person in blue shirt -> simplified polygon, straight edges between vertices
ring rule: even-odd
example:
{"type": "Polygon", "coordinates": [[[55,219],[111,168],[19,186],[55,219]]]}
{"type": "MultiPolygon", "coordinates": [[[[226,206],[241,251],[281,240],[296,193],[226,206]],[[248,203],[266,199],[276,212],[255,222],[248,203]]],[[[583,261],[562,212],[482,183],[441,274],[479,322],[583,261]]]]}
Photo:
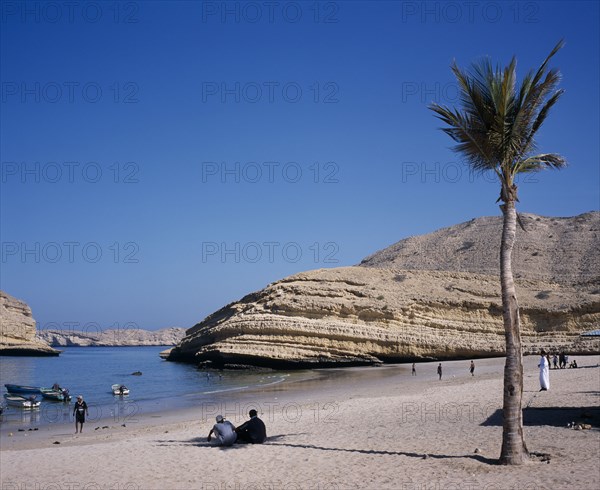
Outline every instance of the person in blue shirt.
{"type": "Polygon", "coordinates": [[[208,434],[207,442],[211,442],[213,433],[215,437],[213,444],[221,446],[229,446],[233,445],[237,438],[236,429],[232,423],[224,419],[223,415],[218,415],[216,418],[216,423],[208,434]]]}

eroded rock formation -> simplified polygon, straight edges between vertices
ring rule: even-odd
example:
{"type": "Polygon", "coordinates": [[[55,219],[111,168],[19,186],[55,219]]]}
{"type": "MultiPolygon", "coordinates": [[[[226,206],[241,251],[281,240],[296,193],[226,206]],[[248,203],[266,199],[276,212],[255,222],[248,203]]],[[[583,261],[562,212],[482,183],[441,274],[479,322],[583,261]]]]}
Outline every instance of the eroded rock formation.
{"type": "Polygon", "coordinates": [[[36,323],[32,316],[31,308],[24,302],[13,297],[0,290],[0,355],[33,356],[52,356],[59,355],[60,352],[50,347],[45,343],[36,339],[36,323]]]}
{"type": "MultiPolygon", "coordinates": [[[[411,237],[365,259],[359,266],[303,272],[278,281],[217,311],[187,331],[187,336],[170,352],[169,359],[191,362],[211,362],[214,366],[254,365],[280,368],[351,365],[424,359],[468,358],[504,355],[504,339],[498,271],[501,218],[482,218],[420,237],[411,237]]],[[[524,351],[535,354],[542,348],[579,353],[598,353],[599,340],[581,338],[579,334],[600,324],[600,271],[598,255],[600,231],[600,213],[588,213],[574,218],[544,218],[533,215],[521,216],[527,232],[519,232],[520,247],[515,256],[514,267],[521,312],[524,351]]]]}

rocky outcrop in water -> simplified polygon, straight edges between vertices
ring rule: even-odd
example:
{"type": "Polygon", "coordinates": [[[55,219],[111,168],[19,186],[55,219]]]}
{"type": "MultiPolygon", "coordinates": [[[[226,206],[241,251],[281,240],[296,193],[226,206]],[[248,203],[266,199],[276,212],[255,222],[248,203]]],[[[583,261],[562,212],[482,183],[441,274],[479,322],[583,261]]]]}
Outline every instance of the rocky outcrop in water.
{"type": "Polygon", "coordinates": [[[37,337],[41,340],[53,346],[167,346],[171,346],[175,345],[183,339],[185,335],[185,329],[172,327],[154,331],[139,329],[110,329],[99,332],[82,332],[71,330],[45,330],[37,333],[37,337]]]}
{"type": "Polygon", "coordinates": [[[36,339],[36,323],[32,315],[30,307],[25,303],[0,290],[0,355],[23,356],[55,356],[60,354],[60,351],[53,349],[43,342],[36,339]]]}
{"type": "MultiPolygon", "coordinates": [[[[478,219],[419,237],[411,237],[365,259],[359,266],[303,272],[278,281],[219,310],[188,330],[186,336],[169,354],[169,360],[209,363],[217,367],[241,364],[282,368],[352,365],[427,359],[453,359],[504,355],[505,344],[501,308],[498,262],[501,223],[499,217],[478,219]]],[[[600,322],[600,213],[595,212],[571,218],[546,218],[533,215],[521,215],[526,232],[518,231],[514,268],[521,311],[524,352],[537,353],[541,348],[567,351],[572,354],[597,353],[600,348],[599,340],[579,337],[582,332],[595,328],[600,322]]]]}

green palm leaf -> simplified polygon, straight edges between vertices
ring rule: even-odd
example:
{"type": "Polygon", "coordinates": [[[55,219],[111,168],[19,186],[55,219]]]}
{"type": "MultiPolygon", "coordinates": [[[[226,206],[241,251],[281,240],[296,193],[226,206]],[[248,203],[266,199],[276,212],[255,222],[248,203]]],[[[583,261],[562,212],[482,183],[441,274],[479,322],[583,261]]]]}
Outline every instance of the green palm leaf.
{"type": "Polygon", "coordinates": [[[536,149],[535,136],[547,117],[551,109],[562,95],[564,90],[557,89],[561,75],[557,69],[547,70],[548,62],[565,45],[561,39],[536,71],[527,73],[517,88],[516,57],[503,69],[493,67],[488,58],[473,64],[469,70],[462,70],[454,63],[450,66],[458,82],[459,98],[459,108],[452,108],[434,103],[428,106],[446,126],[441,129],[457,143],[452,149],[463,156],[470,167],[476,172],[495,171],[504,186],[513,187],[516,174],[540,170],[544,168],[563,168],[566,164],[565,158],[555,154],[533,155],[536,149]]]}

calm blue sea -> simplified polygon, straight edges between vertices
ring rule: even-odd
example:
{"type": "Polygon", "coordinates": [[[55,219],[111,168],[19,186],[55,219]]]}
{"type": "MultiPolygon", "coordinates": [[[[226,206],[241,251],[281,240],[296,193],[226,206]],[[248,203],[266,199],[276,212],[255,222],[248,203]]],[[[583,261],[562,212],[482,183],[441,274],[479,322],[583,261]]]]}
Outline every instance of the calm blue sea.
{"type": "Polygon", "coordinates": [[[82,394],[89,407],[89,422],[115,421],[126,422],[139,415],[197,406],[214,398],[216,394],[231,391],[235,392],[280,383],[288,379],[301,377],[302,373],[212,372],[201,371],[192,365],[169,362],[161,359],[158,353],[166,347],[64,347],[59,357],[0,357],[0,382],[2,394],[6,393],[5,383],[43,387],[51,387],[55,382],[69,389],[74,398],[69,404],[43,400],[39,409],[25,409],[7,406],[3,397],[0,402],[6,406],[0,420],[5,430],[20,426],[40,426],[71,421],[71,413],[76,396],[82,394]],[[112,395],[111,384],[124,384],[131,390],[130,395],[121,397],[112,395]],[[142,376],[131,376],[135,371],[142,371],[142,376]]]}

